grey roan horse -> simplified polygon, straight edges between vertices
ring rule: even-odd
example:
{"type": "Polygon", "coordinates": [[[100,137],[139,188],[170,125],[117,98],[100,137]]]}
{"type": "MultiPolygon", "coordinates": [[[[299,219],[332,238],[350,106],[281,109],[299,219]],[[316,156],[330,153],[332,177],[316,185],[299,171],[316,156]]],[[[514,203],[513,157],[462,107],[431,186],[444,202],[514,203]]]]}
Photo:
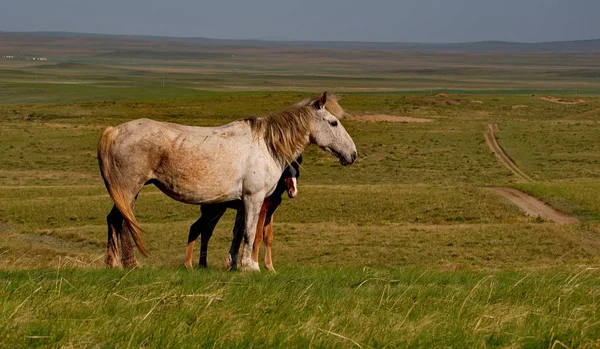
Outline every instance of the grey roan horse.
{"type": "Polygon", "coordinates": [[[201,205],[240,201],[244,230],[233,237],[227,261],[229,266],[236,267],[239,248],[243,238],[244,246],[240,268],[246,270],[258,270],[258,265],[252,262],[251,257],[259,212],[265,198],[273,192],[284,169],[303,152],[308,145],[313,143],[337,157],[342,165],[353,164],[357,156],[355,144],[339,121],[344,112],[333,95],[324,94],[303,100],[281,111],[262,117],[240,120],[218,127],[196,127],[139,119],[105,129],[98,146],[98,157],[101,173],[114,205],[107,218],[108,236],[106,263],[109,267],[137,267],[137,263],[129,236],[130,233],[139,251],[147,257],[147,252],[142,240],[142,231],[133,213],[135,199],[143,186],[152,183],[173,199],[186,203],[201,205]]]}

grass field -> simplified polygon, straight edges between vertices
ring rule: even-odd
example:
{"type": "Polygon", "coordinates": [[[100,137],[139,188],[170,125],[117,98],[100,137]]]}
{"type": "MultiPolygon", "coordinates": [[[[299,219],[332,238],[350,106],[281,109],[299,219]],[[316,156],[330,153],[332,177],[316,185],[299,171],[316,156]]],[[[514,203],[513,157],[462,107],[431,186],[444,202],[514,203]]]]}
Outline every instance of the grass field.
{"type": "MultiPolygon", "coordinates": [[[[587,76],[565,79],[523,74],[522,69],[546,62],[538,71],[596,69],[589,55],[521,55],[507,65],[493,55],[473,55],[462,70],[448,72],[451,80],[460,73],[465,81],[483,77],[472,92],[449,92],[452,87],[434,73],[421,72],[447,92],[427,91],[422,79],[413,81],[382,77],[372,70],[352,70],[374,54],[356,52],[356,62],[338,52],[309,58],[318,80],[299,71],[298,87],[257,86],[265,70],[279,70],[274,81],[289,73],[288,68],[258,58],[254,52],[219,68],[225,83],[192,86],[193,70],[174,79],[180,85],[161,87],[159,72],[188,63],[190,69],[224,60],[210,49],[205,57],[191,53],[167,57],[96,52],[94,57],[61,51],[61,57],[82,62],[33,69],[18,62],[0,61],[0,300],[0,347],[429,347],[508,347],[549,348],[600,347],[600,100],[595,94],[599,79],[587,76]],[[341,103],[354,118],[342,122],[354,139],[361,157],[355,165],[343,168],[334,158],[313,146],[305,153],[298,198],[285,201],[275,216],[274,274],[227,272],[223,263],[230,243],[234,212],[228,212],[217,227],[209,252],[209,269],[188,271],[182,268],[188,228],[199,216],[198,207],[177,203],[150,186],[141,192],[135,212],[146,231],[151,254],[137,270],[106,270],[103,265],[106,236],[105,218],[112,204],[97,170],[96,145],[103,128],[139,117],[203,126],[218,125],[243,117],[267,114],[329,87],[340,86],[341,103]],[[520,189],[581,220],[578,224],[558,224],[525,215],[508,201],[485,187],[508,186],[520,189]],[[498,140],[510,158],[534,181],[522,182],[498,162],[485,143],[484,133],[490,123],[499,125],[498,140]],[[359,116],[381,114],[431,119],[428,123],[365,122],[359,116]],[[476,68],[502,64],[510,75],[497,83],[495,68],[476,68]],[[63,78],[68,70],[72,84],[46,80],[63,78]],[[331,85],[322,84],[319,78],[330,73],[331,85]],[[540,98],[539,91],[563,100],[540,98]],[[114,81],[122,73],[122,87],[114,81]]],[[[426,63],[441,67],[462,62],[459,58],[428,53],[426,63]]],[[[413,64],[402,68],[389,57],[387,69],[405,69],[402,74],[416,75],[419,68],[413,52],[413,64]]],[[[280,52],[287,66],[298,59],[298,51],[280,52]]]]}

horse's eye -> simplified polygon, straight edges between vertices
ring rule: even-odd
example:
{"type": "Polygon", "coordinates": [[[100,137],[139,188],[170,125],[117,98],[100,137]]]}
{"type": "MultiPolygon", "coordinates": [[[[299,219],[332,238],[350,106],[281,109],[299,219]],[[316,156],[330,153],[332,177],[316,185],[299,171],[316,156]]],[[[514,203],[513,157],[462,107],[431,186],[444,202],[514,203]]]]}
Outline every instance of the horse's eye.
{"type": "Polygon", "coordinates": [[[330,125],[334,127],[336,127],[338,124],[338,122],[336,121],[330,121],[330,125]]]}

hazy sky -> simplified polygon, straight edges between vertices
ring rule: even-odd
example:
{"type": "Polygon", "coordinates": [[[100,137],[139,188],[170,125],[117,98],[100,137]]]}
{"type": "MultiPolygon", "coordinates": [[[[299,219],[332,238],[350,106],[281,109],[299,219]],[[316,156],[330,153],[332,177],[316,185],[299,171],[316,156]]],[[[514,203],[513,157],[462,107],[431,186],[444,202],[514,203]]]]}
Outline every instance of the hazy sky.
{"type": "Polygon", "coordinates": [[[528,42],[600,38],[600,0],[374,0],[368,1],[344,0],[297,0],[293,1],[273,0],[217,0],[211,1],[189,0],[11,0],[0,0],[0,31],[66,31],[96,33],[199,37],[240,39],[327,40],[360,41],[432,42],[454,42],[496,40],[528,42]]]}

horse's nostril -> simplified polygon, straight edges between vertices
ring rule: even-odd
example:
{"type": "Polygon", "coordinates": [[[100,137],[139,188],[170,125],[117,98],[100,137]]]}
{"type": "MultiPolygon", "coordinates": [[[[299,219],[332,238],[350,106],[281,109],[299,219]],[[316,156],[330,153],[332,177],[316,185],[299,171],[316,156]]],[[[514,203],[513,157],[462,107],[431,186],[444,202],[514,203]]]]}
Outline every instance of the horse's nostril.
{"type": "Polygon", "coordinates": [[[351,156],[352,162],[354,162],[356,160],[357,156],[357,152],[354,152],[351,156]]]}

